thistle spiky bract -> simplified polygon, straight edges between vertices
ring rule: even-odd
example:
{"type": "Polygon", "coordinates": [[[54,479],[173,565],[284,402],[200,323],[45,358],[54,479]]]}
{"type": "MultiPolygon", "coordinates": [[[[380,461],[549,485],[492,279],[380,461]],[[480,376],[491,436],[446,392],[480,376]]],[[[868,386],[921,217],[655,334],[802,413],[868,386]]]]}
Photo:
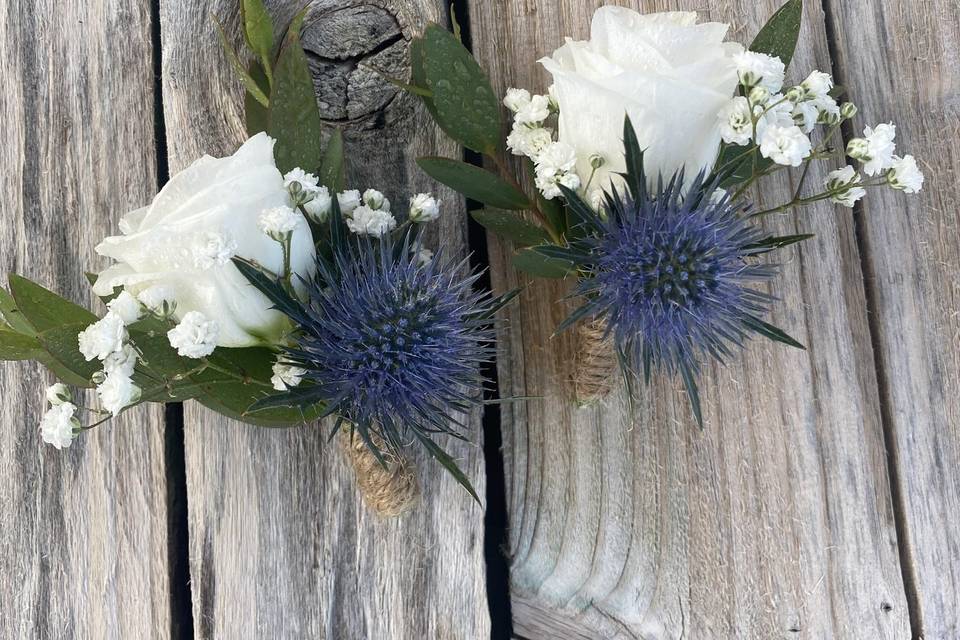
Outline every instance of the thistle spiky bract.
{"type": "Polygon", "coordinates": [[[732,202],[726,194],[717,193],[717,179],[700,174],[686,185],[682,170],[665,184],[661,178],[654,193],[648,190],[642,156],[632,127],[627,119],[624,135],[628,171],[623,175],[627,188],[624,194],[613,188],[606,196],[602,214],[595,212],[570,190],[564,192],[576,223],[568,246],[550,252],[579,266],[581,277],[575,293],[586,301],[563,325],[562,329],[584,318],[603,318],[627,373],[643,372],[648,381],[653,371],[682,377],[698,423],[703,424],[696,379],[703,357],[724,361],[754,333],[802,348],[793,338],[761,320],[773,297],[753,287],[776,276],[776,266],[758,263],[754,257],[804,238],[770,238],[748,220],[749,203],[732,202]]]}
{"type": "MultiPolygon", "coordinates": [[[[318,258],[317,276],[306,284],[307,300],[302,302],[291,297],[280,285],[249,264],[237,263],[243,273],[298,325],[281,358],[305,371],[301,385],[281,394],[268,396],[252,407],[250,411],[279,406],[325,405],[325,415],[338,415],[335,432],[346,425],[382,460],[371,434],[377,434],[390,448],[399,448],[412,438],[419,442],[479,500],[468,480],[452,460],[431,438],[437,433],[462,438],[466,423],[459,417],[482,403],[483,379],[479,367],[493,356],[493,315],[502,301],[473,290],[478,274],[471,271],[467,260],[448,260],[441,251],[426,265],[416,257],[419,241],[408,234],[396,242],[386,236],[379,241],[344,237],[333,231],[330,256],[318,258]]],[[[333,224],[340,222],[335,212],[333,224]]]]}

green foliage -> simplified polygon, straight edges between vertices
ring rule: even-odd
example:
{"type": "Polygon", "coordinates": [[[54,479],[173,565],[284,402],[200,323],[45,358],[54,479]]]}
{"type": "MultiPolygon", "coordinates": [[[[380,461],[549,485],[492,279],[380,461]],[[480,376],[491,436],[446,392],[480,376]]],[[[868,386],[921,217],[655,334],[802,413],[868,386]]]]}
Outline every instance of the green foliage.
{"type": "Polygon", "coordinates": [[[7,327],[0,326],[0,360],[8,361],[25,360],[38,360],[45,353],[43,347],[36,337],[17,332],[7,327]]]}
{"type": "Polygon", "coordinates": [[[802,21],[803,0],[788,0],[770,19],[757,35],[749,48],[752,51],[778,57],[783,61],[784,65],[789,66],[795,52],[802,21]]]}
{"type": "Polygon", "coordinates": [[[262,0],[240,0],[241,14],[247,45],[260,59],[265,69],[270,70],[271,58],[274,47],[274,27],[270,16],[262,0]]]}
{"type": "Polygon", "coordinates": [[[268,115],[268,133],[277,140],[274,152],[278,168],[283,174],[297,167],[314,172],[322,162],[322,124],[317,104],[312,77],[300,40],[298,24],[302,23],[302,15],[289,30],[274,71],[273,91],[270,99],[268,115]]]}
{"type": "Polygon", "coordinates": [[[215,20],[215,23],[221,43],[229,61],[239,76],[250,95],[258,102],[265,107],[269,105],[269,99],[265,93],[247,71],[245,66],[241,61],[237,53],[231,45],[221,24],[215,20]]]}
{"type": "Polygon", "coordinates": [[[518,247],[524,247],[549,242],[550,238],[548,233],[542,228],[524,219],[517,213],[486,209],[479,211],[473,212],[472,217],[485,228],[495,234],[511,241],[518,247]]]}
{"type": "MultiPolygon", "coordinates": [[[[268,130],[268,108],[259,102],[249,91],[245,92],[245,122],[248,135],[252,136],[268,130]]],[[[251,61],[249,67],[249,75],[264,92],[269,92],[269,83],[262,65],[256,61],[251,61]]]]}
{"type": "Polygon", "coordinates": [[[435,459],[453,476],[460,485],[466,489],[478,504],[482,504],[478,495],[467,477],[449,454],[448,454],[428,436],[416,430],[411,430],[431,455],[435,459]]]}
{"type": "Polygon", "coordinates": [[[10,290],[19,310],[30,324],[38,333],[67,324],[80,324],[85,326],[97,321],[98,317],[86,309],[67,300],[53,293],[39,285],[16,274],[9,274],[9,281],[10,290]]]}
{"type": "Polygon", "coordinates": [[[535,249],[525,249],[517,253],[512,259],[513,267],[523,272],[536,277],[552,279],[561,279],[571,274],[574,269],[573,263],[544,255],[535,249]]]}
{"type": "Polygon", "coordinates": [[[531,204],[524,194],[494,174],[478,167],[456,160],[438,157],[426,157],[417,159],[417,164],[431,177],[439,182],[448,186],[467,197],[494,208],[510,210],[522,210],[530,208],[531,204]]]}
{"type": "Polygon", "coordinates": [[[424,99],[439,126],[452,138],[466,147],[478,152],[493,155],[499,147],[501,134],[500,104],[485,73],[470,53],[455,36],[436,24],[429,24],[422,37],[414,40],[411,49],[413,72],[412,85],[427,89],[432,96],[424,99]]]}
{"type": "Polygon", "coordinates": [[[345,182],[344,143],[342,131],[338,128],[332,133],[325,150],[319,172],[320,183],[328,188],[332,194],[338,193],[344,190],[345,182]]]}

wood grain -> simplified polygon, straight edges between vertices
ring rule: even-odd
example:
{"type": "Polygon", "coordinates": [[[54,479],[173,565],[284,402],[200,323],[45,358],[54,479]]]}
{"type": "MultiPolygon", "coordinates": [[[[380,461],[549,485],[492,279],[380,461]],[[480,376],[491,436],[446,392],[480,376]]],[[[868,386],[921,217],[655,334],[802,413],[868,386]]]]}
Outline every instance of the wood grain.
{"type": "MultiPolygon", "coordinates": [[[[381,521],[361,505],[350,469],[337,447],[326,445],[329,424],[286,430],[262,430],[226,420],[190,404],[185,417],[192,583],[197,637],[206,638],[432,638],[472,640],[490,635],[482,552],[483,512],[445,472],[416,452],[424,495],[422,505],[401,519],[381,521]]],[[[346,128],[351,187],[378,187],[400,208],[414,192],[435,188],[413,166],[413,157],[429,154],[459,155],[459,150],[443,138],[420,106],[376,77],[362,65],[388,69],[400,64],[403,77],[407,40],[430,20],[444,21],[443,2],[421,0],[383,2],[313,2],[304,38],[327,119],[346,128]]],[[[171,169],[177,171],[202,154],[230,154],[243,139],[241,87],[222,55],[211,22],[213,15],[223,19],[236,44],[240,42],[236,0],[205,3],[166,0],[161,3],[164,63],[163,74],[171,169]]],[[[433,242],[455,252],[464,251],[465,219],[460,198],[443,190],[444,214],[433,242]]],[[[444,442],[483,496],[485,484],[480,446],[444,442]]],[[[286,25],[301,2],[280,0],[268,4],[277,24],[286,25]]],[[[472,417],[475,438],[479,442],[479,416],[472,417]]]]}
{"type": "MultiPolygon", "coordinates": [[[[82,272],[107,266],[92,251],[98,241],[115,230],[120,215],[149,201],[157,187],[153,122],[153,75],[149,2],[116,0],[70,2],[13,0],[0,7],[0,139],[0,222],[4,240],[0,244],[2,272],[16,271],[102,313],[93,298],[82,272]]],[[[0,366],[0,385],[5,392],[0,414],[5,432],[0,452],[0,638],[165,638],[170,636],[170,605],[167,560],[167,517],[162,410],[139,408],[83,437],[61,453],[42,443],[37,427],[44,408],[43,390],[53,379],[36,364],[10,363],[0,366]]]]}
{"type": "MultiPolygon", "coordinates": [[[[783,300],[774,306],[772,320],[810,347],[805,353],[758,341],[727,367],[708,365],[701,380],[707,430],[698,433],[679,383],[665,380],[644,392],[634,418],[619,395],[600,407],[579,409],[569,400],[574,333],[550,337],[570,308],[557,303],[570,284],[538,284],[525,292],[501,344],[500,366],[502,394],[544,396],[542,403],[510,404],[504,412],[515,631],[524,638],[906,638],[911,634],[900,568],[859,256],[850,212],[822,206],[767,221],[766,226],[777,233],[815,232],[817,239],[782,254],[783,272],[771,291],[783,300]]],[[[501,92],[511,85],[544,90],[547,75],[532,62],[562,44],[563,36],[586,37],[597,2],[508,0],[470,3],[474,49],[501,92]]],[[[747,42],[780,3],[730,0],[710,3],[670,1],[620,2],[647,11],[683,8],[734,25],[733,39],[747,42]]],[[[791,77],[798,81],[812,68],[830,69],[823,15],[817,3],[807,3],[803,34],[791,77]]],[[[510,249],[492,239],[491,265],[498,289],[525,283],[508,267],[510,249]]],[[[766,185],[757,203],[764,207],[787,201],[793,185],[784,180],[766,185]]]]}
{"type": "Polygon", "coordinates": [[[960,510],[960,381],[960,237],[957,210],[960,199],[960,4],[950,0],[853,2],[827,2],[834,25],[839,76],[853,91],[852,99],[862,108],[853,133],[860,134],[864,125],[892,121],[897,125],[899,153],[913,153],[928,177],[922,194],[908,197],[888,190],[866,199],[859,223],[879,362],[883,372],[881,387],[890,446],[897,472],[906,531],[902,545],[919,605],[915,634],[935,640],[960,637],[960,527],[955,516],[960,510]]]}

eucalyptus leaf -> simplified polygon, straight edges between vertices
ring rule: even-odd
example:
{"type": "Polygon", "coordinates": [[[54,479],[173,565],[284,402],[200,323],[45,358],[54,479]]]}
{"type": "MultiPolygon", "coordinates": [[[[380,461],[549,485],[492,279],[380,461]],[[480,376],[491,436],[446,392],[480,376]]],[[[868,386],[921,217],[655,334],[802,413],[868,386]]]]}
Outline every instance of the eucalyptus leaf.
{"type": "Polygon", "coordinates": [[[431,24],[425,29],[421,47],[423,80],[427,89],[432,93],[433,114],[439,126],[452,138],[472,150],[490,155],[495,154],[500,142],[500,103],[486,75],[471,54],[455,36],[437,24],[431,24]]]}
{"type": "Polygon", "coordinates": [[[574,248],[548,244],[535,247],[533,250],[546,257],[573,264],[578,266],[590,264],[594,262],[593,257],[586,253],[578,251],[574,248]]]}
{"type": "Polygon", "coordinates": [[[472,212],[472,217],[485,228],[495,234],[511,241],[518,247],[524,247],[549,242],[550,238],[548,233],[542,228],[537,225],[522,218],[519,213],[501,211],[488,209],[472,212]]]}
{"type": "Polygon", "coordinates": [[[0,327],[0,360],[7,361],[30,360],[40,360],[46,353],[42,345],[36,337],[15,331],[8,327],[0,327]]]}
{"type": "Polygon", "coordinates": [[[512,257],[512,265],[517,269],[532,276],[553,279],[563,279],[575,269],[573,263],[548,257],[533,249],[524,249],[512,257]]]}
{"type": "Polygon", "coordinates": [[[97,321],[98,317],[86,309],[69,301],[37,284],[16,274],[9,274],[10,290],[20,312],[23,316],[38,333],[69,324],[82,325],[81,329],[97,321]]]}
{"type": "Polygon", "coordinates": [[[36,332],[25,317],[20,311],[14,298],[7,290],[0,287],[0,314],[5,322],[14,331],[28,335],[36,335],[36,332]]]}
{"type": "Polygon", "coordinates": [[[231,64],[241,79],[244,85],[253,98],[265,107],[269,105],[269,98],[257,84],[255,80],[251,77],[238,55],[230,43],[223,26],[218,21],[214,20],[222,46],[231,64]]]}
{"type": "Polygon", "coordinates": [[[246,40],[249,47],[260,59],[265,67],[269,65],[274,45],[274,28],[272,20],[262,0],[241,0],[241,12],[246,40]]]}
{"type": "Polygon", "coordinates": [[[96,372],[102,368],[102,364],[97,360],[89,361],[80,353],[78,343],[78,334],[87,327],[90,323],[77,323],[56,326],[48,328],[38,334],[38,339],[55,364],[51,369],[61,378],[57,365],[69,372],[69,383],[87,387],[92,386],[90,381],[96,372]]]}
{"type": "Polygon", "coordinates": [[[494,174],[476,166],[452,159],[437,157],[425,157],[417,159],[417,164],[431,177],[467,197],[494,208],[510,210],[522,210],[531,208],[531,203],[524,194],[494,174]]]}
{"type": "Polygon", "coordinates": [[[802,0],[788,0],[770,19],[754,39],[749,48],[753,52],[761,53],[780,58],[785,66],[789,66],[795,52],[801,26],[803,5],[802,0]]]}
{"type": "Polygon", "coordinates": [[[278,169],[284,174],[297,167],[309,172],[317,170],[322,160],[322,124],[316,98],[312,76],[300,40],[299,29],[292,26],[288,33],[274,72],[274,83],[268,111],[268,132],[276,141],[274,151],[278,169]]]}
{"type": "MultiPolygon", "coordinates": [[[[248,135],[252,137],[259,133],[267,131],[268,123],[268,108],[262,104],[247,90],[244,95],[245,115],[245,123],[248,135]]],[[[249,68],[249,75],[264,92],[269,92],[269,84],[263,67],[258,61],[251,61],[249,68]]]]}

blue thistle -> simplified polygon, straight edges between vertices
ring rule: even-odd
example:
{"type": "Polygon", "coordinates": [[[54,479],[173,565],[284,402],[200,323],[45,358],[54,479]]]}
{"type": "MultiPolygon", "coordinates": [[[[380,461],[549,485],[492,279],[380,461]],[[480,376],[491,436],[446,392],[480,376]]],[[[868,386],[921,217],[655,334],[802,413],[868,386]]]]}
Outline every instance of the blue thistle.
{"type": "Polygon", "coordinates": [[[749,218],[750,204],[732,202],[728,196],[712,199],[718,180],[700,175],[685,189],[683,171],[674,176],[665,187],[661,178],[655,193],[648,193],[643,158],[628,120],[625,132],[628,171],[625,177],[630,192],[623,196],[615,190],[606,195],[603,214],[594,213],[575,193],[564,192],[576,223],[568,246],[545,252],[552,256],[572,261],[579,266],[581,277],[575,294],[587,300],[563,325],[568,326],[583,318],[604,318],[624,368],[629,372],[643,371],[648,381],[652,371],[682,376],[698,421],[703,426],[696,381],[700,360],[707,355],[723,362],[755,332],[802,349],[802,345],[758,317],[765,314],[773,297],[752,287],[776,276],[777,267],[756,262],[754,257],[806,237],[768,238],[749,218]]]}
{"type": "MultiPolygon", "coordinates": [[[[327,250],[319,253],[317,275],[307,283],[307,302],[296,300],[277,282],[249,263],[236,261],[242,273],[298,325],[291,346],[285,349],[282,359],[306,370],[301,385],[257,402],[250,411],[280,406],[308,407],[324,405],[324,415],[338,414],[334,434],[346,424],[383,463],[382,453],[370,435],[379,435],[389,449],[397,450],[411,434],[478,499],[467,478],[431,437],[439,432],[463,439],[465,424],[450,414],[465,414],[483,402],[482,364],[492,358],[494,337],[493,316],[514,294],[495,299],[472,289],[480,274],[471,271],[467,259],[457,262],[446,259],[441,251],[427,264],[420,263],[414,250],[420,243],[386,237],[378,241],[349,237],[334,229],[327,250]]],[[[336,204],[330,224],[342,224],[336,204]]]]}

